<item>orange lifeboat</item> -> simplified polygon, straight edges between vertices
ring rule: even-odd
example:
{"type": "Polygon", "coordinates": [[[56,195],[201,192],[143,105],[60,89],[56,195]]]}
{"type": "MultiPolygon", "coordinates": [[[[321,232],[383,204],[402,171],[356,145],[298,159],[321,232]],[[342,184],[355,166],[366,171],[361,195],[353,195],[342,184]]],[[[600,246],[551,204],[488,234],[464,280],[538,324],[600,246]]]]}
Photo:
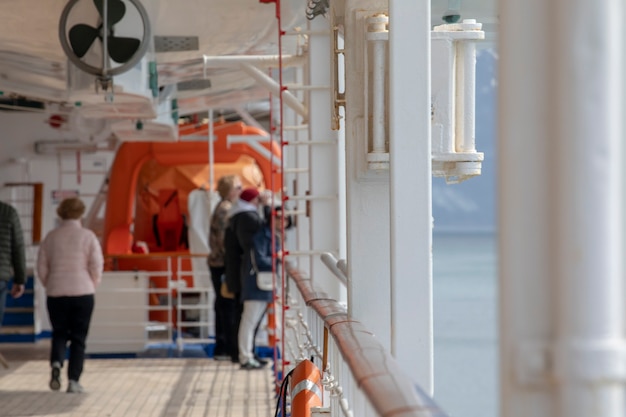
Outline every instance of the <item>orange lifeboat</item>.
{"type": "MultiPolygon", "coordinates": [[[[152,217],[160,212],[159,193],[161,189],[173,189],[177,191],[181,215],[187,214],[186,203],[189,192],[207,184],[209,151],[207,141],[182,141],[170,143],[156,142],[127,142],[121,145],[112,166],[108,187],[107,202],[103,233],[103,248],[105,255],[131,254],[133,241],[147,241],[152,253],[157,245],[149,245],[157,239],[153,235],[152,217]]],[[[214,161],[215,178],[229,174],[239,174],[246,185],[278,191],[282,188],[281,179],[272,167],[280,162],[281,152],[278,144],[270,142],[268,134],[262,130],[239,122],[215,124],[214,161]],[[266,141],[254,140],[260,137],[267,137],[266,141]],[[246,136],[253,138],[245,141],[246,136]]],[[[181,126],[181,135],[196,135],[207,132],[206,125],[193,126],[181,126]]],[[[177,250],[186,251],[180,246],[177,250]]]]}
{"type": "MultiPolygon", "coordinates": [[[[108,260],[107,269],[170,272],[175,281],[179,275],[178,270],[191,271],[191,260],[186,257],[177,262],[177,256],[186,256],[190,253],[186,244],[185,217],[188,218],[187,199],[190,192],[199,188],[206,188],[209,176],[209,147],[207,141],[184,140],[184,136],[206,134],[208,127],[204,125],[184,125],[180,127],[182,140],[177,142],[125,142],[120,146],[113,163],[108,185],[105,219],[102,233],[103,251],[108,260]],[[145,243],[149,253],[141,254],[132,252],[137,242],[145,243]]],[[[278,192],[282,187],[280,176],[273,167],[280,165],[281,151],[279,145],[270,141],[269,135],[261,129],[240,122],[214,124],[215,140],[213,144],[214,175],[215,181],[223,175],[236,174],[240,176],[244,186],[253,186],[278,192]]],[[[168,278],[162,274],[150,277],[150,286],[168,291],[168,278]]],[[[152,311],[150,315],[151,320],[168,321],[169,313],[152,311]]],[[[189,274],[179,274],[187,281],[186,286],[193,287],[193,277],[189,274]]],[[[156,297],[153,293],[150,298],[152,304],[156,304],[156,297]]]]}

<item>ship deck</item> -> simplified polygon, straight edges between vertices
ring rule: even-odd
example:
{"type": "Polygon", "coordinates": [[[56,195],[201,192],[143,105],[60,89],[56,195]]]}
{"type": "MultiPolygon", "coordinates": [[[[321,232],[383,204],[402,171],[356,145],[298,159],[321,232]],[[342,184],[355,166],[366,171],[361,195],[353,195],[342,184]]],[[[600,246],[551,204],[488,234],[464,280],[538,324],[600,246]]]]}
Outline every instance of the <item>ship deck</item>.
{"type": "Polygon", "coordinates": [[[87,392],[80,394],[69,394],[65,392],[67,381],[65,373],[61,391],[53,392],[48,387],[50,374],[48,360],[49,339],[34,343],[0,344],[0,352],[7,360],[9,368],[0,367],[0,416],[78,416],[85,417],[108,416],[120,416],[129,417],[150,416],[173,417],[177,416],[246,417],[268,417],[273,415],[276,405],[273,374],[270,366],[260,370],[241,370],[238,364],[216,361],[211,358],[161,358],[87,359],[81,381],[87,392]]]}

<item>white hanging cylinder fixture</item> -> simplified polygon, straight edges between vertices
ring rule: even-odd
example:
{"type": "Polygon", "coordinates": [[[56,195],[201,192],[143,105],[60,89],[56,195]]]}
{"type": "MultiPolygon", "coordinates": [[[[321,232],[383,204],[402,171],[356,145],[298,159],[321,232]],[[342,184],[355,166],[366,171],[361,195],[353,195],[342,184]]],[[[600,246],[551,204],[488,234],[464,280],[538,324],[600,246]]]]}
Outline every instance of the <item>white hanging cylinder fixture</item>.
{"type": "Polygon", "coordinates": [[[456,41],[456,83],[455,130],[455,151],[462,153],[475,153],[475,94],[476,88],[475,84],[476,46],[474,42],[468,41],[456,41]]]}
{"type": "Polygon", "coordinates": [[[466,19],[461,23],[441,25],[434,28],[431,34],[432,41],[432,168],[434,176],[445,177],[447,182],[456,183],[480,174],[484,155],[476,151],[475,144],[475,87],[476,41],[484,39],[484,32],[481,24],[472,19],[466,19]]]}
{"type": "Polygon", "coordinates": [[[389,153],[387,141],[386,118],[387,85],[386,80],[387,56],[387,48],[389,37],[388,27],[389,17],[383,14],[378,14],[367,19],[367,29],[366,38],[371,47],[372,56],[368,63],[371,67],[372,78],[370,88],[371,94],[369,98],[372,102],[367,108],[372,110],[369,118],[370,134],[368,140],[372,142],[368,147],[367,161],[369,169],[378,170],[389,170],[389,153]]]}

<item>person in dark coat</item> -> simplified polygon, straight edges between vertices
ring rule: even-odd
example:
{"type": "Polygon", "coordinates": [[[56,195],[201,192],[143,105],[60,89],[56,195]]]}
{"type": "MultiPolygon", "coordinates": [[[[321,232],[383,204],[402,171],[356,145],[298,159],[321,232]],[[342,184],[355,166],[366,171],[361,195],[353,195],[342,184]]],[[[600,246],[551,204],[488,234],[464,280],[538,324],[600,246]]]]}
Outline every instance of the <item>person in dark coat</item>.
{"type": "Polygon", "coordinates": [[[262,272],[270,272],[278,268],[278,263],[273,264],[273,252],[277,254],[276,262],[280,256],[282,219],[281,212],[277,211],[274,222],[269,215],[264,225],[253,237],[249,255],[244,262],[244,268],[245,272],[242,277],[242,289],[241,298],[243,302],[243,310],[238,333],[239,361],[243,369],[259,369],[265,365],[255,356],[254,347],[254,338],[260,323],[267,309],[268,303],[272,301],[273,291],[260,289],[257,283],[257,273],[262,272]],[[272,240],[272,225],[275,229],[275,236],[272,240]],[[271,248],[274,243],[274,250],[271,248]]]}
{"type": "Polygon", "coordinates": [[[19,215],[13,206],[0,201],[0,325],[2,322],[5,309],[6,297],[9,291],[9,282],[13,280],[10,293],[15,298],[19,298],[24,292],[24,286],[26,279],[25,247],[19,215]]]}
{"type": "Polygon", "coordinates": [[[225,254],[224,259],[226,288],[223,297],[235,300],[229,304],[227,315],[229,319],[226,332],[227,344],[231,349],[230,353],[232,362],[239,363],[238,346],[238,330],[243,306],[241,299],[243,268],[245,263],[249,263],[251,246],[254,235],[263,226],[263,220],[258,211],[262,199],[257,188],[246,188],[241,193],[238,200],[233,204],[229,216],[229,221],[224,236],[224,242],[225,254]]]}

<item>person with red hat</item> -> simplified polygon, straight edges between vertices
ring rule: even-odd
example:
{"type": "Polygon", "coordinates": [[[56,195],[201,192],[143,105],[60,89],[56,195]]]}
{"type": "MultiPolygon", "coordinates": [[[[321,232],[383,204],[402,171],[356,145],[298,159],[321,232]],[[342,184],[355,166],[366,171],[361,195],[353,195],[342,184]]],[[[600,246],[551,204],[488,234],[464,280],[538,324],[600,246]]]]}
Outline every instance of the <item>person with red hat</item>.
{"type": "Polygon", "coordinates": [[[245,272],[245,266],[250,264],[250,252],[253,242],[253,238],[257,231],[263,226],[264,222],[259,213],[259,208],[262,203],[262,197],[257,188],[246,188],[240,193],[239,198],[233,205],[229,214],[229,220],[224,236],[225,260],[225,281],[228,292],[234,294],[234,298],[237,302],[235,323],[231,323],[227,332],[228,345],[236,347],[231,356],[232,362],[240,362],[237,354],[238,348],[238,331],[243,305],[241,301],[242,281],[245,272]]]}
{"type": "Polygon", "coordinates": [[[264,273],[271,273],[274,269],[278,272],[283,238],[283,228],[289,227],[282,215],[282,207],[278,206],[272,210],[269,206],[265,206],[264,224],[253,237],[253,242],[250,252],[250,264],[245,265],[242,280],[242,290],[241,297],[243,304],[243,309],[238,336],[239,359],[242,369],[258,369],[267,363],[257,356],[255,350],[255,341],[256,333],[268,308],[268,304],[273,300],[273,294],[272,285],[266,286],[260,285],[258,275],[264,273]]]}
{"type": "Polygon", "coordinates": [[[258,200],[254,201],[260,195],[259,191],[255,188],[245,188],[241,193],[239,197],[239,199],[249,203],[254,204],[258,207],[258,200]]]}

